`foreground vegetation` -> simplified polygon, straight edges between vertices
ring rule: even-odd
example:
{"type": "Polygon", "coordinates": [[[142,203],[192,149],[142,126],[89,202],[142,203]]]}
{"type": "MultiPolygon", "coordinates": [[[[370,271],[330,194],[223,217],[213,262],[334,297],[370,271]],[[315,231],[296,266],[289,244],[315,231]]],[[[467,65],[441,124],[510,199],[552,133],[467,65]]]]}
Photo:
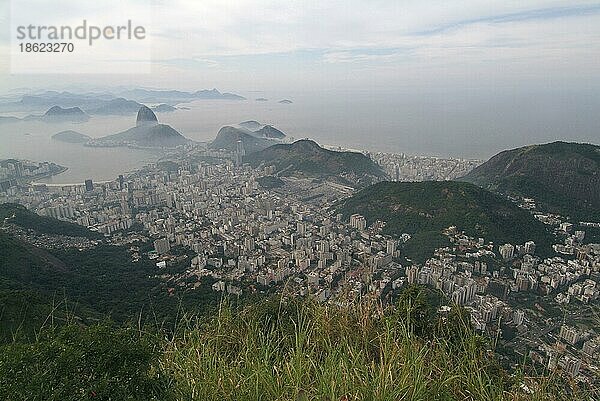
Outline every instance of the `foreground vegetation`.
{"type": "Polygon", "coordinates": [[[154,328],[117,327],[107,323],[91,326],[71,325],[43,328],[33,342],[14,341],[0,346],[0,399],[27,400],[356,400],[552,400],[584,398],[583,394],[566,392],[564,385],[549,377],[526,377],[519,373],[510,375],[499,366],[484,340],[470,329],[465,313],[456,307],[442,316],[429,306],[426,290],[413,286],[402,294],[395,309],[383,309],[377,305],[341,307],[319,305],[306,300],[293,301],[269,300],[240,307],[224,301],[213,318],[205,320],[185,316],[176,331],[170,334],[154,328]]]}
{"type": "Polygon", "coordinates": [[[167,272],[175,274],[188,268],[190,261],[184,260],[162,271],[148,258],[132,263],[130,253],[126,247],[101,244],[89,249],[79,250],[71,248],[46,250],[35,247],[5,232],[0,229],[0,342],[19,336],[31,339],[34,332],[52,315],[55,321],[67,321],[67,315],[76,315],[80,323],[87,324],[106,317],[119,324],[135,322],[142,318],[142,324],[159,322],[172,328],[178,321],[177,315],[181,309],[196,313],[209,313],[218,303],[219,298],[211,288],[212,280],[204,279],[200,287],[193,291],[181,291],[171,297],[166,286],[156,275],[167,272]]]}

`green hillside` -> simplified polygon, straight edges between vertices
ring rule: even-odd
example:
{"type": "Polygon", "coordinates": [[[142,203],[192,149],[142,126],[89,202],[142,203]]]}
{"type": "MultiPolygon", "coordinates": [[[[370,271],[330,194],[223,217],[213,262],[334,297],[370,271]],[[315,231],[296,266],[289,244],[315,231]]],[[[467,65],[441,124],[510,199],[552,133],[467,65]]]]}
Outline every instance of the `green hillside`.
{"type": "Polygon", "coordinates": [[[300,140],[290,144],[278,144],[247,156],[243,160],[254,166],[262,164],[274,166],[279,175],[305,174],[311,176],[351,175],[360,176],[368,175],[374,177],[381,177],[386,176],[379,166],[368,157],[361,153],[353,152],[337,152],[322,148],[316,142],[309,140],[300,140]]]}
{"type": "Polygon", "coordinates": [[[47,286],[55,281],[57,276],[67,271],[67,267],[64,262],[47,251],[28,244],[0,231],[0,277],[11,282],[18,282],[24,286],[39,285],[47,286]]]}
{"type": "Polygon", "coordinates": [[[533,216],[502,197],[468,183],[446,181],[448,182],[382,182],[362,190],[338,206],[339,211],[347,217],[354,213],[359,213],[367,219],[369,225],[376,220],[386,221],[385,233],[392,235],[410,234],[414,237],[407,242],[407,251],[409,256],[421,261],[431,254],[432,250],[447,243],[441,232],[445,227],[456,226],[472,237],[482,237],[497,244],[506,242],[521,243],[531,240],[535,241],[540,252],[548,252],[552,237],[543,224],[536,220],[533,216]]]}
{"type": "Polygon", "coordinates": [[[558,142],[528,146],[502,152],[494,156],[488,161],[475,169],[461,179],[494,191],[533,198],[540,202],[544,209],[582,220],[600,221],[600,146],[589,144],[558,142]]]}
{"type": "MultiPolygon", "coordinates": [[[[18,336],[31,336],[37,328],[41,327],[53,310],[55,306],[60,304],[64,299],[62,291],[58,291],[58,285],[69,273],[64,262],[48,252],[25,243],[5,233],[0,230],[0,343],[4,340],[18,336]]],[[[61,307],[56,313],[57,321],[65,318],[65,308],[61,307]]]]}
{"type": "MultiPolygon", "coordinates": [[[[131,262],[131,256],[125,247],[102,244],[83,250],[73,248],[46,250],[17,238],[7,231],[0,230],[0,300],[4,300],[0,305],[0,342],[19,332],[30,336],[48,317],[57,304],[63,304],[55,314],[58,320],[66,321],[67,315],[73,315],[82,321],[106,317],[118,322],[124,322],[141,316],[142,320],[156,320],[172,326],[176,320],[178,310],[184,306],[195,313],[215,303],[216,296],[210,287],[212,281],[208,279],[194,292],[170,296],[160,279],[155,276],[160,272],[154,262],[145,258],[137,262],[131,262]]],[[[88,236],[94,238],[98,235],[82,227],[47,217],[38,216],[19,205],[5,204],[0,206],[0,218],[28,229],[51,236],[58,235],[88,236]]],[[[189,265],[189,261],[185,260],[171,268],[175,271],[184,271],[189,265]]]]}
{"type": "Polygon", "coordinates": [[[91,231],[85,227],[76,224],[58,220],[48,217],[39,215],[26,209],[23,205],[8,203],[0,204],[0,224],[4,221],[17,225],[25,229],[33,230],[44,234],[55,235],[62,235],[87,238],[92,239],[97,239],[102,237],[101,233],[91,231]]]}
{"type": "MultiPolygon", "coordinates": [[[[82,251],[74,249],[48,251],[34,247],[0,232],[0,296],[19,291],[26,291],[35,295],[41,309],[46,310],[48,305],[65,300],[93,313],[79,316],[80,318],[104,316],[118,322],[124,322],[137,317],[141,313],[144,320],[158,320],[172,325],[179,309],[185,307],[197,312],[215,302],[216,295],[210,288],[212,281],[206,280],[198,290],[172,298],[156,276],[160,272],[152,261],[144,260],[135,263],[130,261],[130,256],[126,248],[108,245],[101,245],[82,251]]],[[[5,319],[17,319],[22,308],[29,306],[15,301],[10,306],[11,311],[0,315],[0,325],[5,324],[5,319]]],[[[187,260],[185,265],[175,267],[183,270],[188,266],[187,260]]],[[[30,322],[25,319],[24,324],[31,326],[30,322]]]]}

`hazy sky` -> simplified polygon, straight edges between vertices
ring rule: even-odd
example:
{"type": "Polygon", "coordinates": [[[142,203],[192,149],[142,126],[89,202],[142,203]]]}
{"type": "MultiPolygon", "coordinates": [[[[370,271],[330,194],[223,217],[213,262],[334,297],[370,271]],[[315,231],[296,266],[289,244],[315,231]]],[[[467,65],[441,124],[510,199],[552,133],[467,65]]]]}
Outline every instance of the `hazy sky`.
{"type": "MultiPolygon", "coordinates": [[[[74,84],[103,85],[136,85],[184,89],[217,88],[230,91],[268,90],[277,91],[312,89],[339,90],[420,90],[445,88],[451,92],[453,88],[508,88],[574,91],[600,88],[600,2],[571,1],[505,0],[501,1],[351,0],[320,1],[252,0],[127,0],[127,13],[115,13],[115,24],[126,18],[135,19],[136,11],[150,11],[154,19],[147,32],[152,48],[151,74],[97,76],[93,75],[9,75],[10,23],[10,2],[30,5],[32,23],[42,17],[75,24],[85,18],[90,21],[112,10],[102,9],[102,3],[77,0],[2,0],[0,8],[0,91],[23,87],[58,87],[74,84]]],[[[135,63],[148,63],[144,60],[128,60],[135,63]]]]}

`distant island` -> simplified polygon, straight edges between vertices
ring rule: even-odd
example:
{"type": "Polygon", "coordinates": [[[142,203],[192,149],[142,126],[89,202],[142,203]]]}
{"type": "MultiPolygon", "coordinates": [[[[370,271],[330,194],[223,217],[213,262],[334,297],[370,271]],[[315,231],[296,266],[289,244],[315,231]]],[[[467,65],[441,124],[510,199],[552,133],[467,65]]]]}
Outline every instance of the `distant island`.
{"type": "Polygon", "coordinates": [[[132,100],[128,100],[124,98],[120,97],[115,99],[110,100],[99,106],[91,109],[87,109],[88,114],[107,115],[121,115],[134,114],[138,111],[142,104],[132,100]]]}
{"type": "Polygon", "coordinates": [[[54,140],[67,143],[77,143],[81,144],[86,143],[92,139],[92,138],[84,134],[71,130],[65,130],[67,131],[62,131],[55,134],[51,137],[54,140]]]}
{"type": "Polygon", "coordinates": [[[191,142],[171,126],[163,124],[159,124],[158,120],[154,112],[146,106],[142,106],[138,112],[136,120],[136,126],[120,133],[115,134],[92,140],[87,143],[87,146],[100,147],[115,147],[122,146],[146,148],[172,148],[191,142]]]}
{"type": "Polygon", "coordinates": [[[93,115],[123,115],[136,113],[143,103],[148,104],[167,104],[172,105],[199,100],[246,100],[246,98],[235,93],[221,92],[216,89],[207,89],[188,92],[184,91],[135,88],[131,89],[96,92],[77,93],[65,91],[48,91],[37,93],[23,94],[19,100],[12,98],[7,101],[0,101],[0,111],[40,111],[55,106],[63,108],[70,108],[77,107],[93,115]]]}
{"type": "Polygon", "coordinates": [[[74,107],[64,108],[60,106],[54,106],[49,109],[41,116],[37,115],[29,115],[22,119],[26,121],[33,120],[49,122],[85,122],[89,120],[89,115],[85,113],[82,109],[78,107],[74,107]]]}
{"type": "MultiPolygon", "coordinates": [[[[143,105],[135,101],[129,100],[122,98],[118,98],[107,101],[103,101],[101,105],[92,108],[88,108],[84,111],[81,107],[76,106],[70,107],[64,107],[57,105],[52,106],[42,115],[28,115],[22,118],[11,116],[0,116],[0,124],[7,123],[16,123],[26,121],[68,122],[85,122],[89,120],[91,115],[122,115],[135,114],[139,109],[143,105]]],[[[161,104],[153,108],[158,112],[168,112],[176,110],[176,108],[167,104],[161,104]]]]}
{"type": "Polygon", "coordinates": [[[278,101],[278,103],[283,104],[290,104],[294,103],[290,100],[288,99],[285,99],[278,101]]]}
{"type": "Polygon", "coordinates": [[[162,104],[152,107],[152,110],[155,112],[165,113],[166,112],[172,112],[177,110],[177,108],[172,106],[168,104],[162,103],[162,104]]]}
{"type": "Polygon", "coordinates": [[[211,90],[200,90],[193,92],[189,92],[174,90],[135,89],[121,92],[121,95],[145,103],[168,103],[172,104],[177,103],[187,102],[195,100],[246,100],[246,98],[236,94],[225,92],[221,92],[214,88],[211,90]]]}
{"type": "Polygon", "coordinates": [[[22,118],[11,116],[0,116],[0,124],[5,123],[15,123],[31,121],[56,122],[85,122],[89,120],[90,116],[81,109],[82,108],[76,107],[65,108],[58,106],[52,106],[42,115],[28,115],[22,118]]]}
{"type": "Polygon", "coordinates": [[[43,115],[48,117],[61,116],[82,116],[86,114],[78,107],[64,108],[63,108],[59,106],[54,106],[48,110],[48,111],[43,115]]]}
{"type": "Polygon", "coordinates": [[[256,98],[255,101],[261,102],[265,102],[269,100],[268,99],[263,97],[258,97],[260,98],[256,98]]]}

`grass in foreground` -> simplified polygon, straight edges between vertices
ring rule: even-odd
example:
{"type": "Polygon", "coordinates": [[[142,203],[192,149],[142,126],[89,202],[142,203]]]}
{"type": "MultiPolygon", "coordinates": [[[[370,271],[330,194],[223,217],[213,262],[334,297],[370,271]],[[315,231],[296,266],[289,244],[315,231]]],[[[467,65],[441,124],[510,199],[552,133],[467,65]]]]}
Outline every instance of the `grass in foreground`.
{"type": "Polygon", "coordinates": [[[15,400],[75,400],[86,399],[109,400],[503,400],[552,400],[573,399],[576,395],[567,393],[549,378],[526,379],[521,376],[510,376],[501,369],[482,338],[472,333],[461,310],[454,310],[447,315],[431,317],[420,301],[418,292],[415,297],[403,298],[396,310],[383,310],[375,305],[344,307],[325,306],[306,301],[266,301],[237,309],[223,302],[217,315],[209,321],[184,320],[175,335],[166,338],[140,330],[103,326],[87,327],[69,327],[50,331],[32,344],[12,343],[0,348],[0,398],[15,400]],[[523,382],[532,390],[522,390],[523,382]]]}

